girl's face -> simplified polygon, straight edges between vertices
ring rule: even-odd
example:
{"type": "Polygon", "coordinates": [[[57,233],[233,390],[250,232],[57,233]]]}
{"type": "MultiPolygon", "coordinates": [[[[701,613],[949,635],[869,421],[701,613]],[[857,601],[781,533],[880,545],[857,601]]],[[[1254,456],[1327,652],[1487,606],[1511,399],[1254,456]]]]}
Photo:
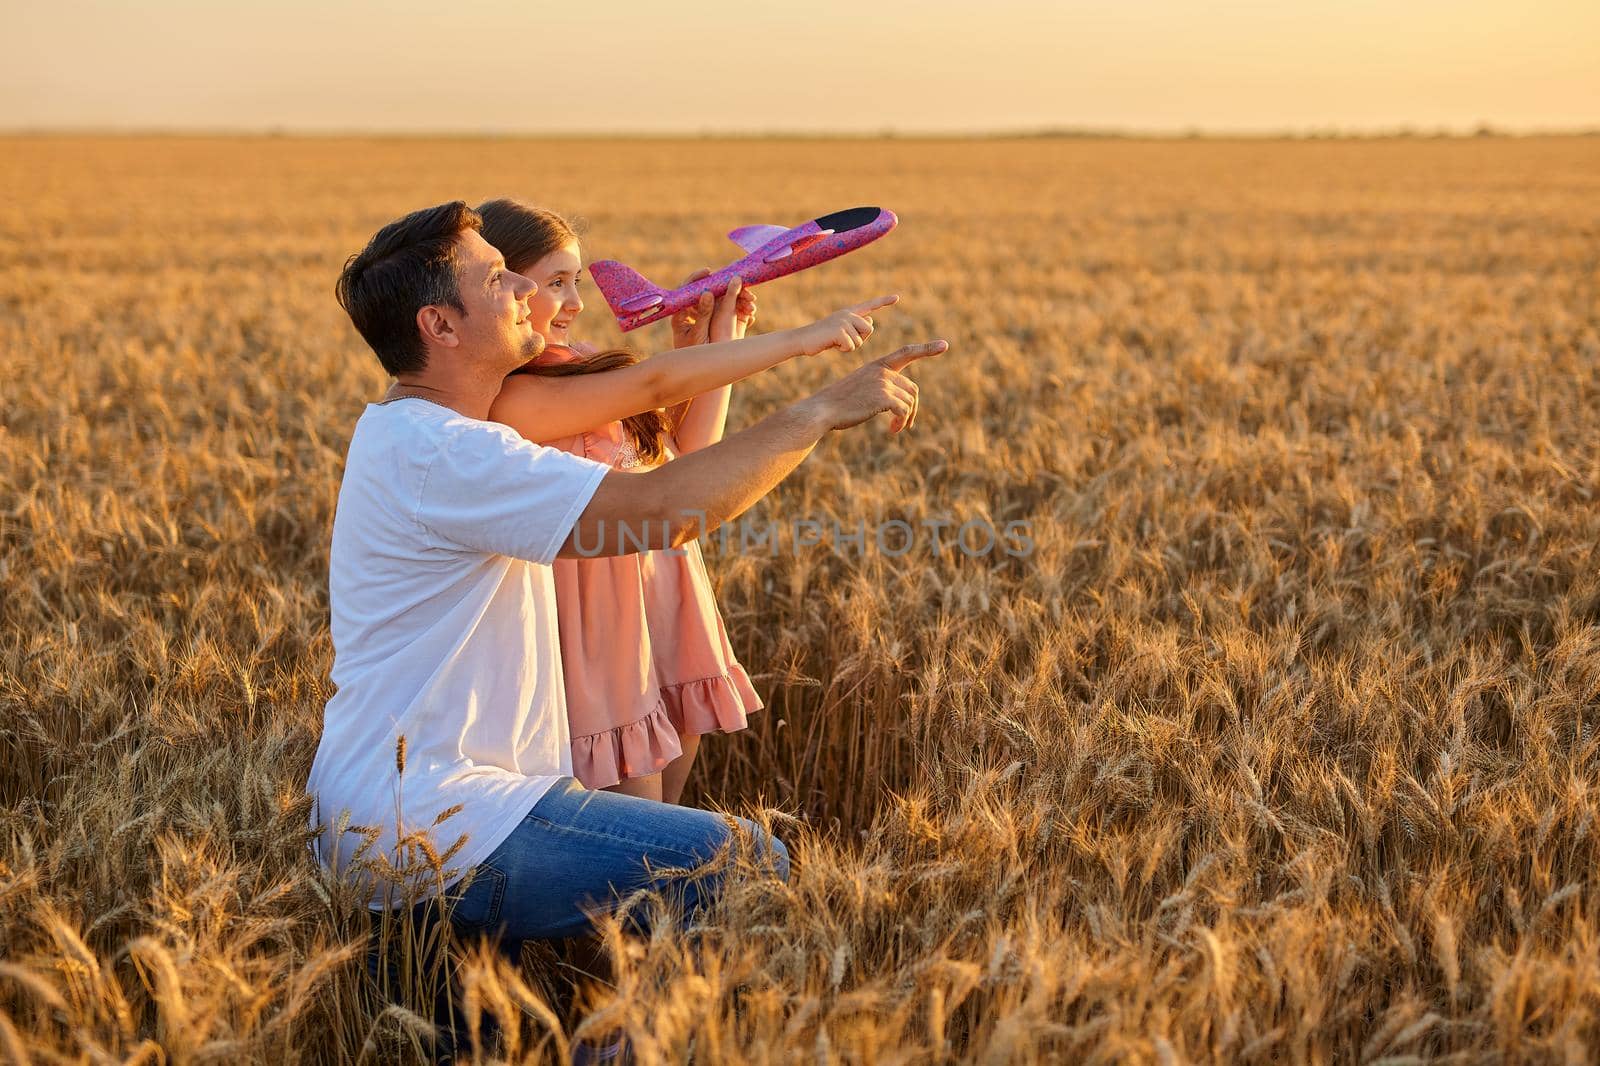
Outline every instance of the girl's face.
{"type": "Polygon", "coordinates": [[[537,261],[521,273],[538,285],[538,291],[527,301],[530,309],[529,320],[534,330],[542,335],[548,344],[568,345],[572,322],[585,307],[578,291],[581,280],[581,259],[578,244],[573,241],[537,261]]]}

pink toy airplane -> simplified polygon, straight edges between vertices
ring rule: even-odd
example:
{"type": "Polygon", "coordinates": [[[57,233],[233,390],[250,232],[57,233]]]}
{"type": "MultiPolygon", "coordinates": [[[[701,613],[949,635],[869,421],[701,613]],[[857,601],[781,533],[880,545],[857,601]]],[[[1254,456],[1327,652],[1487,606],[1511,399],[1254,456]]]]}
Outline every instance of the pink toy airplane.
{"type": "Polygon", "coordinates": [[[859,207],[822,216],[790,229],[772,225],[750,225],[730,231],[729,237],[750,254],[708,276],[672,290],[662,290],[622,263],[606,260],[590,263],[589,271],[624,333],[652,323],[694,304],[703,291],[710,290],[719,296],[725,292],[732,277],[738,275],[746,288],[815,266],[861,247],[885,235],[897,225],[895,213],[876,207],[859,207]]]}

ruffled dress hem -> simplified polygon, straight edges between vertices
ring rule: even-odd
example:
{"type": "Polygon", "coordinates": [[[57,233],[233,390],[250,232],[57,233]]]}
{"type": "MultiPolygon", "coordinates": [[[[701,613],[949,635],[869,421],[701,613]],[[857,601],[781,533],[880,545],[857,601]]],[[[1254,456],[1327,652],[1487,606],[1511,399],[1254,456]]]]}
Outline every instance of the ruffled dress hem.
{"type": "Polygon", "coordinates": [[[586,788],[597,789],[611,786],[626,778],[642,777],[658,772],[683,753],[678,733],[668,716],[665,700],[660,700],[647,714],[633,722],[596,733],[572,738],[572,759],[574,775],[586,788]]]}
{"type": "Polygon", "coordinates": [[[623,780],[655,774],[683,753],[680,737],[717,732],[732,732],[748,727],[748,714],[764,706],[743,667],[735,663],[727,673],[661,687],[661,698],[651,710],[636,721],[592,734],[571,738],[574,776],[589,789],[607,788],[623,780]]]}
{"type": "Polygon", "coordinates": [[[664,686],[661,690],[667,713],[679,736],[738,731],[747,727],[749,713],[762,708],[762,703],[743,667],[735,662],[725,674],[664,686]]]}

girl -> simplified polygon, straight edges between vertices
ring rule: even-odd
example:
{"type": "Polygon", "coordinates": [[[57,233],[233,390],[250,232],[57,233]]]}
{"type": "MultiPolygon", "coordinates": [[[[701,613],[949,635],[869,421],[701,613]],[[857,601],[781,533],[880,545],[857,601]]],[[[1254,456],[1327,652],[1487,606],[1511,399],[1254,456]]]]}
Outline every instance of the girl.
{"type": "MultiPolygon", "coordinates": [[[[629,351],[597,352],[572,340],[572,324],[585,305],[578,292],[582,264],[575,230],[556,213],[504,199],[481,204],[482,236],[502,253],[509,269],[538,283],[530,302],[533,326],[546,340],[545,351],[507,379],[489,415],[532,440],[629,470],[643,470],[722,439],[732,381],[799,355],[836,347],[850,351],[872,328],[866,313],[892,298],[844,312],[802,329],[740,342],[755,314],[755,298],[734,282],[720,301],[704,293],[698,306],[673,318],[674,348],[712,343],[699,349],[645,361],[629,351]],[[603,380],[576,377],[608,371],[603,380]],[[819,342],[832,329],[836,343],[819,342]]],[[[588,788],[602,788],[675,804],[680,800],[702,733],[743,729],[761,702],[728,641],[697,542],[680,549],[604,558],[559,560],[553,566],[575,776],[588,788]]]]}

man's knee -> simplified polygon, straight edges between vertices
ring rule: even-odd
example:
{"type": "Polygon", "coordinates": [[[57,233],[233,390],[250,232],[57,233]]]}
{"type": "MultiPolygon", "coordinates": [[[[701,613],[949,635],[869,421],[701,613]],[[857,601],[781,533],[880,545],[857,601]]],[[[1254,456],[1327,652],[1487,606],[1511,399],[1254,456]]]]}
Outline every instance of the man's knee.
{"type": "Polygon", "coordinates": [[[780,839],[753,822],[742,818],[738,820],[740,827],[750,840],[753,857],[759,865],[770,869],[779,880],[787,882],[790,875],[790,860],[787,847],[780,839]]]}
{"type": "Polygon", "coordinates": [[[766,838],[771,853],[773,870],[779,880],[786,882],[790,879],[790,859],[787,847],[778,837],[766,833],[766,838]]]}

